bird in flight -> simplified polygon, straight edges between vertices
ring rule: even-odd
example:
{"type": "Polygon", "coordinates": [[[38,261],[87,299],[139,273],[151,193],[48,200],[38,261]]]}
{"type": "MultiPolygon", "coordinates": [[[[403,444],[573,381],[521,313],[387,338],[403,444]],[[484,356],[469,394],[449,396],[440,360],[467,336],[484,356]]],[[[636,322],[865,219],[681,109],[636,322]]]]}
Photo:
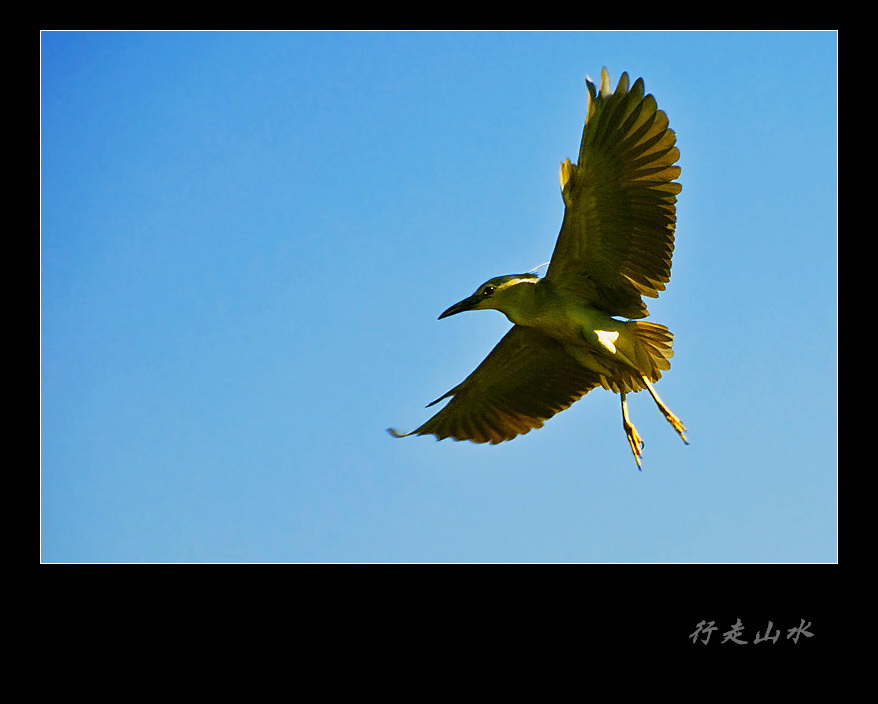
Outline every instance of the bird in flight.
{"type": "Polygon", "coordinates": [[[433,434],[440,440],[446,438],[496,444],[531,431],[599,385],[620,395],[624,431],[639,469],[644,443],[629,418],[626,394],[646,389],[666,419],[686,443],[685,427],[660,399],[653,386],[670,366],[673,336],[665,326],[641,320],[649,315],[643,297],[656,298],[669,281],[676,220],[676,196],[681,190],[675,133],[640,77],[631,86],[625,72],[612,92],[607,68],[603,68],[599,89],[587,78],[588,106],[577,165],[568,159],[561,163],[560,182],[565,209],[561,230],[544,278],[531,273],[501,276],[486,281],[473,294],[441,313],[440,319],[469,310],[495,309],[505,314],[514,326],[466,379],[427,407],[449,398],[447,405],[419,428],[406,434],[389,428],[395,437],[433,434]]]}

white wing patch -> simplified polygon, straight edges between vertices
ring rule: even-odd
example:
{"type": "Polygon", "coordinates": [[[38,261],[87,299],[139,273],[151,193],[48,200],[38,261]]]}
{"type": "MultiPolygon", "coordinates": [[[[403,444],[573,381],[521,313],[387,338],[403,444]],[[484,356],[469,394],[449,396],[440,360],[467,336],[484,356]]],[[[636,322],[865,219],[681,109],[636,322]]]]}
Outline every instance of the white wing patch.
{"type": "Polygon", "coordinates": [[[610,352],[614,354],[616,353],[616,348],[614,344],[619,335],[618,331],[613,332],[604,330],[595,330],[599,343],[610,352]]]}

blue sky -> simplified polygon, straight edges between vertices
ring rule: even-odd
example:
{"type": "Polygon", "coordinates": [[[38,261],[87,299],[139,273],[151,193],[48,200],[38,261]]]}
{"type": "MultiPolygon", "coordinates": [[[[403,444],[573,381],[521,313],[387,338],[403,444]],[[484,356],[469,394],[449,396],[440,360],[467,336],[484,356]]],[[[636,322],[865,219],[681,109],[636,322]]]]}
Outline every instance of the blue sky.
{"type": "Polygon", "coordinates": [[[539,33],[59,33],[41,36],[40,463],[42,561],[107,562],[833,562],[837,560],[837,43],[836,33],[539,33]],[[549,260],[562,217],[557,164],[577,154],[586,104],[585,76],[599,77],[602,67],[643,78],[678,135],[682,185],[671,283],[649,312],[675,333],[675,358],[656,390],[689,428],[690,446],[682,443],[645,393],[630,398],[631,417],[646,442],[642,472],[638,472],[622,430],[618,397],[598,388],[532,433],[495,447],[422,438],[392,439],[384,428],[414,429],[431,415],[425,405],[458,383],[479,363],[510,326],[498,312],[469,313],[437,322],[438,314],[492,276],[526,271],[549,260]]]}

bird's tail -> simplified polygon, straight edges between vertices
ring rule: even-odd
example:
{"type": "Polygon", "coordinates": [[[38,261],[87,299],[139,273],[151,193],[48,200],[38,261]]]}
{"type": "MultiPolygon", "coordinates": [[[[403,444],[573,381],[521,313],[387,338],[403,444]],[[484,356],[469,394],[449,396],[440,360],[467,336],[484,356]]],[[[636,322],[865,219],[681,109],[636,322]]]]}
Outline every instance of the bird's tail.
{"type": "Polygon", "coordinates": [[[652,382],[658,381],[662,372],[670,368],[670,359],[673,355],[673,334],[664,326],[656,323],[641,321],[632,321],[628,323],[633,328],[635,363],[639,370],[652,382]]]}
{"type": "Polygon", "coordinates": [[[670,368],[670,359],[673,355],[672,345],[673,336],[667,328],[659,324],[641,321],[629,321],[625,324],[625,334],[615,339],[615,347],[618,352],[619,364],[614,366],[608,375],[600,374],[600,380],[603,387],[614,392],[636,392],[646,388],[642,377],[646,377],[652,383],[658,381],[662,372],[670,368]]]}

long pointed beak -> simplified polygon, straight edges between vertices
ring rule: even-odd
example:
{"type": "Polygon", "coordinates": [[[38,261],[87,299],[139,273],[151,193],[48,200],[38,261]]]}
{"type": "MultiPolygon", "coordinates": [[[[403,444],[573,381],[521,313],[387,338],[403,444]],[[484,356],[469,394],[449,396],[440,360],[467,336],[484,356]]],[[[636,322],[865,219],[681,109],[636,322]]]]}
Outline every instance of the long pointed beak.
{"type": "Polygon", "coordinates": [[[472,310],[479,300],[477,296],[473,295],[457,303],[450,307],[440,315],[438,319],[440,319],[466,311],[472,310]]]}

